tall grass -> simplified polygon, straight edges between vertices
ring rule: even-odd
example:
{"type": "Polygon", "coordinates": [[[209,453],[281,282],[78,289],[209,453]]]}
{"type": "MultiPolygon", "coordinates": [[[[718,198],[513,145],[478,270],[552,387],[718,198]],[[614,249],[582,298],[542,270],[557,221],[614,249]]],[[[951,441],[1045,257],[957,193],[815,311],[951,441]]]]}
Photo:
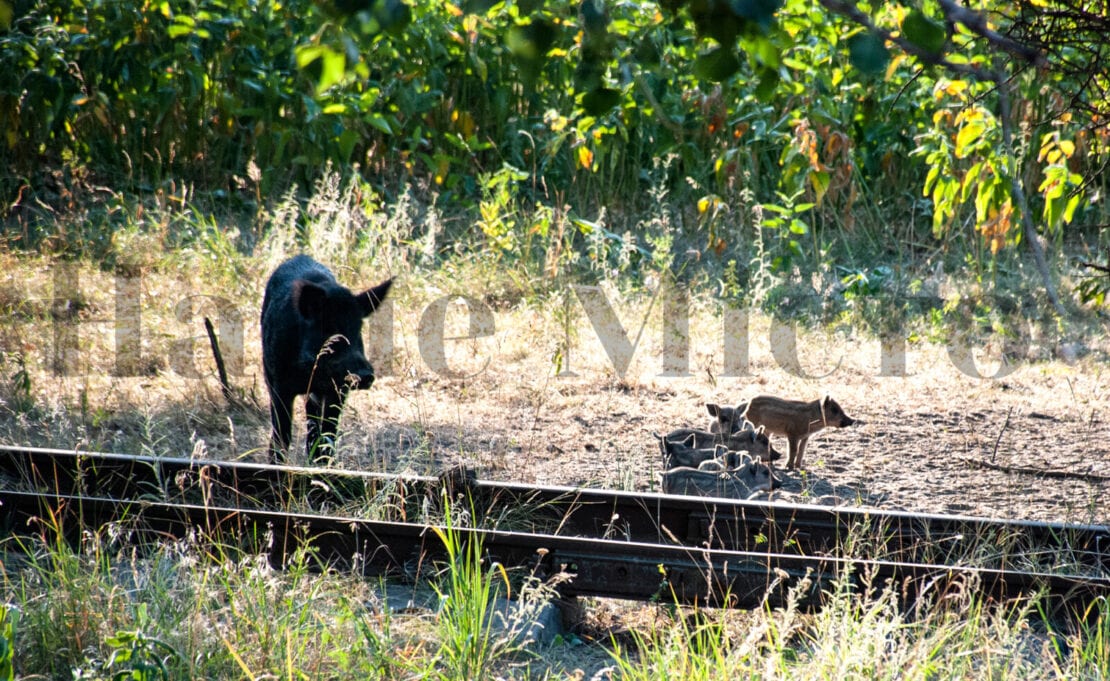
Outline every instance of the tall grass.
{"type": "MultiPolygon", "coordinates": [[[[521,651],[525,642],[520,633],[526,620],[503,614],[498,606],[510,595],[506,568],[485,561],[480,542],[467,541],[451,522],[438,534],[448,557],[429,587],[438,597],[438,608],[402,616],[391,611],[389,605],[372,606],[386,586],[330,571],[319,562],[311,545],[300,546],[281,572],[268,563],[265,537],[221,543],[218,538],[163,544],[132,534],[128,522],[96,529],[73,525],[48,512],[35,538],[9,538],[1,544],[0,671],[51,678],[109,679],[246,678],[302,679],[399,678],[477,679],[503,672],[507,658],[521,651]]],[[[430,590],[426,584],[413,587],[414,592],[430,590]]]]}
{"type": "Polygon", "coordinates": [[[857,591],[843,578],[827,593],[824,608],[811,615],[800,614],[791,604],[780,610],[767,608],[746,614],[703,612],[669,621],[646,632],[633,632],[631,648],[613,644],[614,678],[639,681],[670,679],[991,679],[1104,679],[1110,671],[1110,659],[1106,647],[1107,602],[1092,604],[1091,622],[1069,627],[1051,623],[1037,615],[1038,597],[1011,603],[989,603],[975,593],[974,584],[968,584],[966,590],[918,604],[906,603],[893,585],[874,585],[857,591]]]}
{"type": "Polygon", "coordinates": [[[481,542],[464,539],[451,524],[451,513],[447,513],[448,523],[443,529],[434,528],[435,533],[447,550],[448,558],[440,579],[434,587],[440,598],[440,611],[437,617],[437,629],[442,645],[439,651],[438,677],[443,679],[462,678],[484,678],[490,673],[492,665],[505,651],[507,642],[494,634],[493,604],[508,588],[507,574],[500,564],[491,565],[483,559],[481,542]]]}
{"type": "MultiPolygon", "coordinates": [[[[597,645],[583,647],[581,659],[566,649],[552,649],[534,657],[521,635],[526,619],[498,623],[500,599],[514,594],[506,567],[490,562],[481,545],[460,528],[458,511],[447,510],[445,524],[433,531],[446,552],[445,562],[426,572],[436,608],[404,613],[373,605],[386,585],[334,572],[319,564],[311,546],[302,546],[280,573],[270,566],[260,545],[245,551],[230,544],[141,542],[125,523],[96,530],[66,524],[48,512],[35,539],[8,539],[0,545],[3,570],[0,595],[0,679],[36,676],[57,679],[160,678],[395,679],[566,678],[574,666],[598,665],[597,645]]],[[[798,611],[796,590],[783,608],[766,607],[752,611],[685,610],[672,604],[642,606],[626,615],[641,622],[624,641],[606,640],[612,678],[633,680],[694,679],[1104,679],[1110,671],[1110,605],[1104,599],[1090,604],[1087,618],[1078,624],[1056,623],[1041,615],[1039,597],[1001,604],[985,602],[972,584],[914,603],[906,602],[896,585],[873,583],[844,575],[829,588],[823,608],[811,614],[798,611]]]]}

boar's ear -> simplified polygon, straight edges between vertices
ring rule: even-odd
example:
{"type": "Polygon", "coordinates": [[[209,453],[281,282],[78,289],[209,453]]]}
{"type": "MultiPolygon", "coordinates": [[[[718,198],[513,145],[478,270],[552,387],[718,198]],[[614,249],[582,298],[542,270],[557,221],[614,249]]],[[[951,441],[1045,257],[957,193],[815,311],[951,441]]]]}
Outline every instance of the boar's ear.
{"type": "Polygon", "coordinates": [[[359,303],[361,307],[363,316],[368,316],[376,310],[385,299],[392,286],[393,279],[391,278],[370,289],[367,290],[358,296],[359,303]]]}
{"type": "Polygon", "coordinates": [[[325,290],[316,284],[299,278],[292,284],[292,300],[293,306],[304,318],[314,318],[322,314],[327,295],[325,290]]]}
{"type": "Polygon", "coordinates": [[[712,417],[720,418],[720,409],[719,405],[712,403],[707,403],[706,406],[708,412],[712,417]]]}

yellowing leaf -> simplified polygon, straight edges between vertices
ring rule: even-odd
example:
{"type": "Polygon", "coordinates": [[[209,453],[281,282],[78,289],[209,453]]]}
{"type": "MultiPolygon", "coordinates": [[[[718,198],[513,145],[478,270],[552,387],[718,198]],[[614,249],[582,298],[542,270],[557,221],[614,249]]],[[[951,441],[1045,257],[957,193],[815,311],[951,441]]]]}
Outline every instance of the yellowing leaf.
{"type": "Polygon", "coordinates": [[[906,58],[906,54],[900,52],[893,55],[887,67],[884,79],[889,81],[892,77],[897,69],[906,58]]]}
{"type": "Polygon", "coordinates": [[[434,179],[436,184],[442,186],[450,167],[450,157],[441,157],[438,161],[434,179]]]}
{"type": "Polygon", "coordinates": [[[948,81],[946,82],[942,80],[938,83],[936,96],[939,100],[941,93],[950,96],[956,96],[962,94],[968,87],[968,82],[961,80],[948,81]]]}
{"type": "Polygon", "coordinates": [[[704,214],[711,210],[715,211],[720,207],[721,203],[720,198],[714,195],[708,195],[699,199],[697,203],[697,209],[700,214],[704,214]]]}
{"type": "Polygon", "coordinates": [[[594,155],[592,151],[587,147],[585,145],[578,147],[577,154],[577,160],[580,167],[592,171],[594,155]]]}
{"type": "Polygon", "coordinates": [[[980,120],[974,120],[966,123],[959,131],[957,135],[954,153],[957,158],[964,158],[972,149],[968,149],[979,140],[986,128],[984,122],[980,120]]]}

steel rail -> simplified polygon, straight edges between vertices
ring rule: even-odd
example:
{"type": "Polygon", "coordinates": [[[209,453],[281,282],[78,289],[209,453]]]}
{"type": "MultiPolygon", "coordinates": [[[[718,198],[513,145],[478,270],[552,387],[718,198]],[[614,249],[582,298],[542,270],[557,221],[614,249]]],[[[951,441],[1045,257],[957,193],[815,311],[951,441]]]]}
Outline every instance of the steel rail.
{"type": "MultiPolygon", "coordinates": [[[[529,509],[518,515],[531,531],[742,551],[771,551],[815,555],[838,551],[848,540],[867,543],[870,551],[899,560],[944,562],[975,553],[991,552],[999,569],[1071,567],[1083,573],[1110,574],[1110,526],[995,519],[862,508],[762,502],[552,486],[541,487],[478,480],[467,486],[478,510],[492,518],[514,509],[529,509]]],[[[0,476],[41,491],[166,501],[183,501],[240,508],[257,508],[296,503],[318,509],[342,509],[359,500],[387,498],[401,521],[416,511],[411,500],[423,499],[442,482],[437,478],[246,463],[0,446],[0,476]]]]}
{"type": "Polygon", "coordinates": [[[1089,606],[1110,595],[1110,579],[1074,577],[1041,573],[901,562],[711,549],[615,540],[391,522],[266,510],[91,497],[66,494],[0,490],[0,503],[7,526],[20,535],[43,533],[52,543],[51,528],[72,528],[78,537],[81,528],[119,522],[118,537],[144,533],[160,539],[185,539],[205,545],[210,556],[237,550],[264,552],[275,569],[287,567],[299,547],[311,546],[315,569],[353,570],[368,575],[428,575],[442,569],[447,552],[439,536],[452,533],[457,542],[480,541],[484,558],[546,578],[562,571],[571,576],[560,592],[569,596],[594,596],[743,608],[796,606],[808,610],[819,606],[827,596],[849,589],[858,593],[895,589],[906,608],[921,607],[948,597],[973,593],[997,603],[1011,603],[1038,593],[1049,617],[1069,620],[1090,618],[1098,609],[1089,606]]]}

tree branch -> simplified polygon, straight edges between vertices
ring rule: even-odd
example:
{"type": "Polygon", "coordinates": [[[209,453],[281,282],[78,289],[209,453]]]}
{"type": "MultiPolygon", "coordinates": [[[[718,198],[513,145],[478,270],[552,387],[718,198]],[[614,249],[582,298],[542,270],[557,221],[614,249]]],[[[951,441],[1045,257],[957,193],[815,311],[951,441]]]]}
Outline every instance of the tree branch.
{"type": "MultiPolygon", "coordinates": [[[[1006,160],[1011,181],[1011,194],[1021,217],[1023,239],[1028,243],[1049,300],[1057,314],[1064,316],[1065,311],[1057,294],[1044,251],[1031,218],[1027,200],[1017,171],[1012,131],[1010,96],[1010,81],[1002,71],[984,68],[970,64],[952,62],[944,57],[942,52],[935,53],[927,52],[903,37],[878,26],[850,0],[820,0],[821,5],[830,11],[843,16],[873,32],[885,41],[892,42],[905,52],[923,61],[978,80],[994,82],[999,99],[999,114],[1006,160]]],[[[989,27],[983,15],[963,7],[950,0],[939,0],[947,19],[960,24],[1001,50],[1020,57],[1027,62],[1038,65],[1046,63],[1042,52],[998,33],[989,27]]]]}
{"type": "Polygon", "coordinates": [[[977,35],[985,39],[998,49],[1014,55],[1036,66],[1043,66],[1047,63],[1043,54],[1040,50],[1001,34],[990,28],[984,14],[966,8],[951,0],[938,0],[939,4],[947,19],[952,22],[961,24],[977,35]]]}

